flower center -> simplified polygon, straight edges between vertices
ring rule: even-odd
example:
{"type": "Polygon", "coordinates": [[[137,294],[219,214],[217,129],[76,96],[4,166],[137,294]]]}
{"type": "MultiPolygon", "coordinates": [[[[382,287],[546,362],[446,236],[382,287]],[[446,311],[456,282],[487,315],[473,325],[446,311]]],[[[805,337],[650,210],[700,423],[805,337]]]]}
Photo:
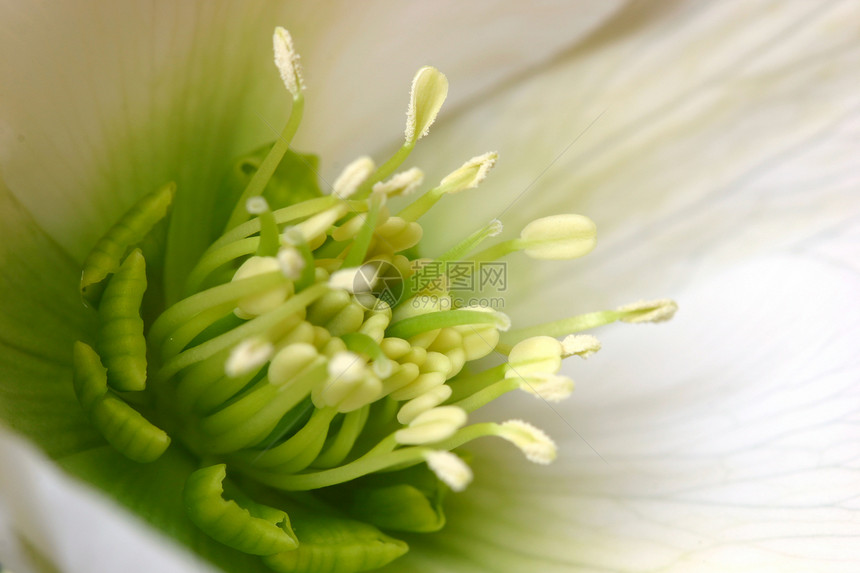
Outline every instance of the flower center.
{"type": "Polygon", "coordinates": [[[394,215],[388,205],[390,198],[413,194],[424,182],[420,169],[396,172],[435,119],[447,93],[447,78],[434,68],[421,68],[413,81],[404,146],[380,167],[365,156],[348,165],[327,196],[316,190],[299,194],[289,144],[300,123],[303,106],[303,81],[289,34],[279,27],[274,34],[275,61],[293,101],[291,116],[281,136],[265,154],[240,160],[244,187],[223,231],[189,271],[183,297],[162,309],[152,321],[141,309],[148,286],[146,261],[139,247],[168,213],[176,190],[172,183],[145,196],[95,245],[82,270],[81,292],[98,313],[100,325],[95,348],[79,341],[74,347],[74,386],[82,407],[108,443],[133,461],[154,462],[172,445],[184,448],[200,459],[200,468],[188,477],[183,497],[189,518],[214,540],[261,558],[274,571],[357,571],[378,568],[406,551],[406,545],[378,531],[434,532],[444,524],[441,500],[447,490],[462,491],[473,477],[460,447],[477,438],[496,435],[515,445],[533,462],[544,464],[554,460],[557,448],[547,435],[522,420],[468,425],[468,414],[511,390],[521,389],[546,401],[560,401],[573,391],[573,381],[559,373],[562,357],[596,352],[600,344],[590,335],[555,338],[618,320],[633,322],[666,320],[676,309],[670,301],[637,304],[513,332],[501,311],[455,296],[489,265],[516,251],[537,259],[571,259],[588,253],[595,245],[595,225],[583,215],[555,215],[531,222],[517,238],[478,250],[481,244],[500,233],[502,224],[494,219],[436,259],[419,258],[423,215],[446,196],[479,186],[497,160],[495,152],[472,158],[394,215]],[[495,356],[496,367],[474,363],[495,356]],[[287,492],[312,491],[312,498],[287,492]]]}

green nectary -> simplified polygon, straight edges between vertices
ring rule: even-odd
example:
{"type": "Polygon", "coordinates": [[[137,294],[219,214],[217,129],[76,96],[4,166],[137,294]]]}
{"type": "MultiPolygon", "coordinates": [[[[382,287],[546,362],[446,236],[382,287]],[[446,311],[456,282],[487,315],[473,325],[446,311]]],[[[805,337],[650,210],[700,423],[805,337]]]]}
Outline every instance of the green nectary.
{"type": "Polygon", "coordinates": [[[326,196],[313,177],[317,159],[288,150],[303,110],[302,78],[288,33],[280,28],[275,33],[276,63],[293,100],[292,115],[282,135],[272,146],[239,159],[234,173],[236,202],[222,232],[188,272],[181,300],[163,300],[165,289],[150,290],[151,277],[140,245],[159,229],[178,190],[171,183],[142,197],[95,246],[82,271],[81,293],[98,315],[97,349],[80,341],[74,347],[74,391],[93,425],[114,448],[134,462],[149,463],[175,449],[199,464],[187,475],[182,499],[187,517],[211,539],[257,558],[276,572],[355,572],[379,568],[407,551],[406,544],[380,531],[434,532],[444,525],[443,499],[449,490],[462,491],[472,477],[461,446],[481,436],[498,436],[514,444],[536,463],[549,463],[555,456],[555,446],[543,432],[521,421],[466,425],[467,413],[518,387],[546,400],[560,400],[572,391],[572,381],[557,374],[561,357],[580,352],[539,334],[561,335],[617,320],[663,320],[672,314],[673,302],[643,303],[509,333],[510,320],[498,310],[469,306],[450,297],[454,278],[444,271],[427,280],[427,270],[458,259],[473,264],[520,251],[537,258],[574,258],[594,247],[594,224],[582,216],[553,216],[533,222],[520,238],[474,253],[479,244],[499,233],[502,224],[493,220],[436,260],[418,258],[422,229],[417,220],[444,196],[478,186],[496,160],[494,152],[473,158],[396,215],[387,207],[390,197],[411,193],[424,179],[417,169],[394,173],[433,122],[447,92],[447,79],[434,68],[422,68],[414,79],[404,146],[380,167],[363,157],[347,167],[326,196]],[[474,361],[490,356],[503,360],[509,352],[513,361],[477,370],[474,361]]]}

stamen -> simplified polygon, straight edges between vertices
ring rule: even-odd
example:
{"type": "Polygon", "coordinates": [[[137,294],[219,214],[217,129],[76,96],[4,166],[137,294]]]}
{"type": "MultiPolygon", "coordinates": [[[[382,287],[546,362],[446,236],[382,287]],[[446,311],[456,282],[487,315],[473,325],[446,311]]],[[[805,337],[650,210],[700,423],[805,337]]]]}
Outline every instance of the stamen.
{"type": "Polygon", "coordinates": [[[363,262],[373,236],[380,210],[384,200],[385,195],[374,195],[371,199],[370,207],[367,213],[363,215],[364,221],[362,226],[355,238],[343,262],[343,268],[358,266],[363,262]]]}
{"type": "Polygon", "coordinates": [[[446,401],[452,395],[452,388],[447,385],[441,385],[409,401],[401,407],[397,415],[397,420],[402,424],[410,424],[417,416],[438,406],[446,401]]]}
{"type": "Polygon", "coordinates": [[[275,310],[246,322],[230,331],[182,352],[165,363],[156,375],[156,379],[163,381],[168,379],[183,369],[208,358],[220,351],[229,348],[248,337],[268,331],[296,312],[305,308],[324,293],[327,289],[326,285],[318,284],[305,290],[291,298],[275,310]]]}
{"type": "Polygon", "coordinates": [[[386,181],[375,183],[372,188],[372,192],[383,194],[390,197],[402,195],[404,196],[412,194],[423,182],[424,178],[424,174],[422,170],[414,167],[402,172],[398,173],[394,175],[386,181]]]}
{"type": "Polygon", "coordinates": [[[402,147],[381,166],[377,170],[359,189],[355,194],[356,197],[364,197],[374,184],[387,178],[405,161],[420,138],[427,134],[447,96],[448,86],[447,78],[435,68],[429,66],[420,69],[414,77],[411,90],[405,133],[405,141],[402,147]]]}
{"type": "Polygon", "coordinates": [[[303,92],[304,88],[298,54],[294,50],[291,37],[285,29],[277,27],[273,37],[273,44],[275,55],[275,62],[285,86],[292,96],[292,107],[289,119],[284,129],[244,190],[226,225],[225,232],[243,223],[246,219],[246,215],[242,208],[250,197],[260,196],[286,153],[302,119],[304,106],[303,92]]]}
{"type": "Polygon", "coordinates": [[[467,413],[457,406],[441,406],[426,411],[418,415],[409,423],[408,427],[397,431],[394,435],[396,441],[401,444],[410,445],[419,445],[435,443],[446,439],[454,435],[467,421],[467,413]]]}
{"type": "Polygon", "coordinates": [[[405,139],[406,145],[414,145],[417,140],[428,134],[430,127],[434,122],[439,111],[447,96],[448,88],[447,78],[435,68],[428,66],[420,69],[414,77],[411,89],[410,103],[407,113],[407,122],[405,132],[405,139]]]}
{"type": "Polygon", "coordinates": [[[577,258],[588,254],[596,244],[596,226],[591,220],[584,216],[572,214],[563,214],[542,218],[531,222],[521,231],[520,238],[503,242],[488,248],[469,259],[476,261],[493,261],[513,252],[522,250],[526,255],[534,259],[560,260],[577,258]]]}
{"type": "Polygon", "coordinates": [[[365,156],[357,159],[345,167],[343,171],[335,181],[332,188],[332,194],[342,199],[346,199],[353,195],[358,189],[361,184],[368,179],[375,169],[375,165],[373,161],[370,157],[365,156]]]}
{"type": "Polygon", "coordinates": [[[497,219],[493,219],[486,225],[466,238],[461,242],[436,259],[443,262],[459,260],[476,247],[487,238],[499,235],[503,229],[502,223],[497,219]]]}
{"type": "Polygon", "coordinates": [[[501,430],[498,435],[516,445],[526,456],[528,460],[538,464],[545,465],[551,463],[556,458],[557,448],[552,439],[541,430],[521,420],[511,420],[501,424],[501,430]]]}
{"type": "Polygon", "coordinates": [[[587,335],[570,335],[566,337],[561,341],[563,350],[563,357],[575,355],[585,359],[592,355],[601,349],[601,343],[595,336],[587,335]]]}
{"type": "Polygon", "coordinates": [[[290,280],[296,280],[300,278],[304,270],[308,266],[308,262],[299,250],[294,247],[286,247],[279,250],[277,256],[277,261],[283,275],[290,280]]]}
{"type": "Polygon", "coordinates": [[[464,490],[473,479],[473,474],[471,468],[456,455],[444,450],[428,451],[424,457],[429,468],[435,473],[437,477],[455,492],[460,492],[464,490]]]}
{"type": "Polygon", "coordinates": [[[380,396],[382,389],[382,383],[377,377],[367,370],[365,361],[357,355],[348,351],[336,353],[329,362],[328,370],[329,374],[329,381],[315,388],[312,397],[315,405],[319,408],[327,406],[334,407],[340,412],[349,412],[360,408],[374,401],[380,396]]]}
{"type": "Polygon", "coordinates": [[[521,378],[520,389],[548,402],[558,403],[568,398],[574,390],[575,384],[573,380],[565,376],[543,372],[539,372],[531,375],[527,378],[521,378]]]}
{"type": "Polygon", "coordinates": [[[285,86],[295,100],[302,98],[302,92],[305,88],[302,76],[302,71],[299,62],[300,57],[294,48],[291,36],[287,30],[282,27],[276,27],[273,37],[273,48],[275,60],[275,64],[279,71],[285,86]]]}
{"type": "Polygon", "coordinates": [[[505,314],[489,309],[483,310],[453,310],[432,312],[407,318],[394,322],[387,331],[388,335],[394,337],[408,339],[419,334],[441,328],[462,325],[491,325],[502,331],[508,330],[510,326],[510,319],[505,314]]]}
{"type": "Polygon", "coordinates": [[[237,377],[247,373],[258,369],[270,359],[274,352],[274,345],[268,340],[261,337],[256,337],[245,340],[235,347],[231,353],[225,365],[225,374],[229,377],[237,377]]]}
{"type": "Polygon", "coordinates": [[[327,468],[334,467],[342,463],[349,454],[364,427],[369,415],[370,406],[368,405],[344,415],[342,424],[335,437],[331,442],[313,462],[313,468],[327,468]]]}
{"type": "MultiPolygon", "coordinates": [[[[239,299],[236,305],[236,314],[241,318],[250,318],[264,314],[281,305],[291,293],[292,288],[289,282],[263,292],[243,297],[239,299]]],[[[255,256],[250,258],[242,264],[233,276],[233,282],[274,272],[280,272],[281,268],[278,260],[274,257],[265,257],[255,256]]]]}
{"type": "Polygon", "coordinates": [[[577,258],[588,254],[596,244],[596,225],[588,218],[581,215],[568,214],[546,217],[533,221],[522,230],[520,238],[524,246],[524,253],[531,258],[540,259],[561,260],[577,258]]]}
{"type": "Polygon", "coordinates": [[[651,301],[641,301],[620,307],[616,310],[624,315],[619,320],[630,323],[644,323],[648,322],[655,323],[667,321],[671,319],[677,310],[677,305],[674,301],[666,299],[651,301]]]}
{"type": "Polygon", "coordinates": [[[270,209],[267,201],[261,195],[247,199],[246,208],[249,214],[257,216],[260,220],[261,232],[256,254],[263,257],[276,255],[280,244],[278,227],[273,214],[270,209]]]}
{"type": "Polygon", "coordinates": [[[477,187],[486,177],[489,171],[496,162],[497,155],[494,151],[470,159],[459,168],[444,178],[437,187],[427,192],[401,211],[398,216],[408,221],[415,221],[422,216],[446,194],[452,194],[477,187]]]}
{"type": "Polygon", "coordinates": [[[677,304],[673,301],[665,299],[654,301],[642,302],[620,307],[613,311],[603,311],[579,315],[540,325],[516,330],[508,333],[502,338],[509,344],[534,336],[545,335],[553,337],[563,336],[601,326],[620,320],[633,323],[656,322],[668,320],[672,317],[677,309],[677,304]]]}

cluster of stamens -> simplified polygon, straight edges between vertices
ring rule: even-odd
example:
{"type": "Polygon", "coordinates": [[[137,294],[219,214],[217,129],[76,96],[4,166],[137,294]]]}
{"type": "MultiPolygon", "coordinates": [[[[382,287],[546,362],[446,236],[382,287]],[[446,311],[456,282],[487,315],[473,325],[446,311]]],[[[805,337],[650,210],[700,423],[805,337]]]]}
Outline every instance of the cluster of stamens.
{"type": "MultiPolygon", "coordinates": [[[[168,212],[176,189],[171,184],[144,197],[96,246],[84,266],[81,291],[98,311],[101,325],[95,348],[80,341],[75,347],[75,387],[83,408],[108,442],[127,457],[140,462],[156,461],[174,439],[204,462],[189,478],[184,494],[189,518],[212,538],[248,553],[260,555],[274,571],[307,571],[320,546],[296,536],[283,509],[257,503],[238,491],[242,483],[284,491],[317,490],[322,498],[358,518],[388,530],[427,531],[442,527],[437,515],[415,509],[435,504],[416,483],[431,476],[436,488],[465,489],[473,475],[459,448],[478,437],[498,436],[515,445],[532,461],[543,465],[555,459],[556,447],[547,435],[522,420],[468,425],[469,414],[504,394],[518,389],[555,403],[573,391],[573,381],[559,373],[563,357],[587,356],[600,348],[596,337],[572,333],[618,320],[633,322],[666,320],[674,311],[674,302],[657,301],[579,316],[514,332],[505,313],[481,306],[458,306],[448,290],[449,276],[427,287],[414,280],[433,261],[491,262],[518,251],[537,259],[571,259],[588,253],[595,245],[595,225],[583,215],[556,214],[527,224],[519,237],[478,250],[483,242],[501,233],[501,223],[494,219],[434,260],[416,255],[423,233],[419,218],[445,196],[479,186],[497,160],[494,152],[474,157],[394,215],[389,203],[395,198],[414,194],[424,183],[418,168],[396,171],[435,119],[448,91],[445,76],[431,67],[420,69],[413,82],[404,146],[379,168],[366,156],[348,165],[327,194],[301,202],[274,204],[266,196],[267,186],[288,149],[303,112],[303,81],[289,34],[279,27],[274,36],[276,63],[294,104],[285,130],[250,178],[222,234],[199,259],[187,276],[185,296],[169,305],[154,321],[145,322],[139,311],[147,285],[144,255],[135,247],[168,212]],[[161,428],[142,415],[124,393],[145,394],[161,428]],[[499,364],[476,367],[474,362],[486,358],[499,364]],[[385,485],[374,486],[372,476],[386,476],[385,485]],[[359,497],[348,488],[361,483],[359,497]],[[428,470],[416,478],[416,465],[428,470]]],[[[334,572],[378,567],[406,550],[396,543],[386,552],[353,565],[341,559],[334,572]]]]}

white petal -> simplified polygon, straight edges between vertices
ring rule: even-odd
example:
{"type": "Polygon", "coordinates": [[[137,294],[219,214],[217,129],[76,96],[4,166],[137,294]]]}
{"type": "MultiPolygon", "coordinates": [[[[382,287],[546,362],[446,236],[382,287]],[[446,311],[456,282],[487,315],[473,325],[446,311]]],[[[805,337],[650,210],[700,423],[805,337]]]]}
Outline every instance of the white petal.
{"type": "Polygon", "coordinates": [[[331,174],[353,157],[400,138],[412,73],[428,62],[447,68],[446,73],[460,84],[447,109],[558,53],[611,14],[620,1],[594,1],[574,6],[552,0],[523,9],[491,2],[464,4],[450,0],[446,4],[333,2],[328,4],[272,2],[250,7],[239,3],[189,2],[158,4],[141,1],[118,3],[103,1],[53,3],[49,11],[31,3],[4,3],[0,12],[0,103],[0,167],[7,184],[43,227],[79,259],[134,198],[168,180],[177,180],[179,190],[200,189],[195,224],[217,198],[218,185],[235,157],[278,135],[288,109],[288,99],[272,61],[271,36],[275,25],[289,26],[306,73],[308,107],[299,137],[301,147],[343,163],[331,167],[331,174]]]}
{"type": "Polygon", "coordinates": [[[454,500],[446,529],[427,546],[413,547],[415,571],[470,571],[472,562],[497,571],[664,571],[670,573],[713,571],[794,571],[851,572],[860,565],[857,465],[860,360],[855,350],[860,324],[860,275],[837,266],[796,257],[782,256],[754,260],[682,293],[683,311],[668,325],[647,328],[619,325],[604,334],[604,351],[586,365],[574,363],[581,383],[576,397],[554,413],[543,404],[508,403],[504,412],[492,412],[493,418],[516,414],[539,422],[559,440],[559,459],[549,468],[526,467],[501,448],[474,464],[475,480],[467,495],[454,500]]]}
{"type": "Polygon", "coordinates": [[[86,573],[116,571],[147,573],[154,571],[169,573],[211,573],[215,571],[93,490],[72,480],[23,440],[0,426],[0,544],[0,562],[10,570],[20,573],[41,570],[33,561],[35,552],[59,571],[66,573],[86,573]]]}
{"type": "MultiPolygon", "coordinates": [[[[848,192],[860,177],[860,163],[856,162],[860,124],[860,91],[855,89],[860,61],[856,6],[851,3],[762,2],[635,5],[572,51],[566,59],[446,123],[443,115],[430,141],[447,150],[499,147],[499,159],[492,180],[476,192],[454,198],[428,214],[424,241],[454,242],[447,234],[431,232],[447,218],[469,215],[462,223],[464,236],[474,228],[476,212],[501,219],[511,237],[531,219],[553,213],[578,212],[593,218],[599,231],[597,248],[585,258],[563,265],[516,260],[517,273],[510,273],[508,292],[541,293],[532,300],[568,300],[575,289],[575,313],[635,300],[666,296],[693,271],[699,273],[777,247],[797,246],[860,215],[860,194],[848,192]],[[708,258],[699,253],[709,245],[719,245],[708,258]]],[[[533,321],[556,319],[557,308],[538,304],[523,306],[510,293],[509,308],[528,308],[526,318],[533,321]]],[[[429,180],[445,170],[429,144],[416,152],[429,180]]]]}

